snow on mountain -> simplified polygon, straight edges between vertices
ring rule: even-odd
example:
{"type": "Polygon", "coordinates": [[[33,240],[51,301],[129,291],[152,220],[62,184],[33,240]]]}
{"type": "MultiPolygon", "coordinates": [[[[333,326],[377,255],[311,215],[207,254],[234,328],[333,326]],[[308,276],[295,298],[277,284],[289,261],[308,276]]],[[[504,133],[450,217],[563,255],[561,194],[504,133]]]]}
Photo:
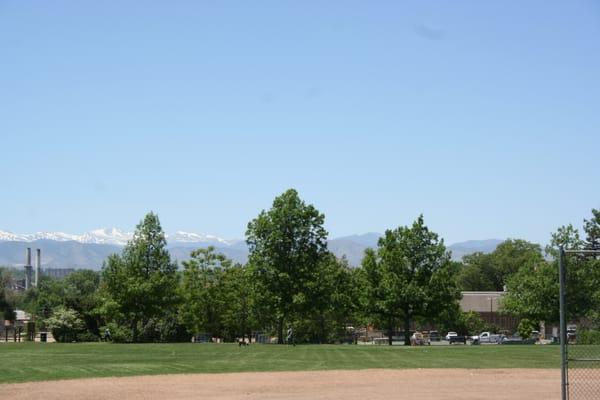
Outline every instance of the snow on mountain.
{"type": "Polygon", "coordinates": [[[0,230],[0,241],[23,241],[28,242],[38,240],[70,241],[75,240],[76,242],[79,236],[60,232],[38,232],[30,234],[22,234],[5,231],[0,230]]]}
{"type": "Polygon", "coordinates": [[[0,230],[0,241],[29,241],[27,235],[17,234],[11,232],[0,230]]]}
{"type": "Polygon", "coordinates": [[[125,232],[120,230],[116,228],[109,228],[111,229],[101,228],[103,229],[98,229],[87,232],[80,236],[77,241],[83,243],[109,244],[120,245],[125,245],[128,241],[132,239],[133,233],[129,232],[125,232]]]}
{"type": "MultiPolygon", "coordinates": [[[[37,240],[72,241],[89,244],[106,244],[123,246],[133,237],[133,233],[120,230],[116,228],[101,228],[78,235],[59,232],[39,232],[31,234],[21,234],[0,230],[0,241],[12,241],[31,242],[37,240]]],[[[173,234],[167,234],[166,237],[169,242],[188,243],[213,243],[228,246],[235,242],[229,241],[213,235],[202,234],[180,231],[178,231],[173,234]]]]}
{"type": "Polygon", "coordinates": [[[225,245],[229,245],[233,242],[212,235],[200,234],[182,231],[178,231],[173,234],[167,235],[167,240],[173,242],[187,243],[208,242],[213,242],[225,245]]]}

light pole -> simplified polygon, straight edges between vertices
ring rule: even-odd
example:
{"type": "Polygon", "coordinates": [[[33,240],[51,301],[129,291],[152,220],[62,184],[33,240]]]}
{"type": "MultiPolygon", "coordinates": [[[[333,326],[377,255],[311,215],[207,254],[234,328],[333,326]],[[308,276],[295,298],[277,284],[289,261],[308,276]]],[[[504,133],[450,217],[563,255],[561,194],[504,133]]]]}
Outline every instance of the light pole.
{"type": "Polygon", "coordinates": [[[489,296],[488,299],[490,302],[490,323],[494,324],[493,315],[493,297],[489,296]]]}

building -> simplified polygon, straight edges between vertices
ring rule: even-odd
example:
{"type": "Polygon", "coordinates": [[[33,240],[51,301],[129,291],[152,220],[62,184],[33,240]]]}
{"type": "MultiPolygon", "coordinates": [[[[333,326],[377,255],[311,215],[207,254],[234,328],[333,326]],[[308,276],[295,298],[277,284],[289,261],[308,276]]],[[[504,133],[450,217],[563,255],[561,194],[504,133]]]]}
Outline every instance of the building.
{"type": "Polygon", "coordinates": [[[517,317],[505,314],[501,312],[501,305],[502,299],[506,292],[502,291],[466,291],[461,292],[462,296],[460,303],[461,311],[466,312],[473,311],[479,314],[486,323],[495,325],[501,330],[515,331],[518,325],[519,321],[517,317]]]}
{"type": "Polygon", "coordinates": [[[74,272],[75,272],[75,268],[44,268],[41,275],[56,279],[61,279],[65,278],[74,272]]]}
{"type": "Polygon", "coordinates": [[[15,321],[0,320],[0,341],[14,341],[16,340],[21,341],[27,330],[27,325],[31,320],[31,315],[21,310],[15,310],[15,321]],[[20,332],[21,336],[17,336],[20,332]]]}

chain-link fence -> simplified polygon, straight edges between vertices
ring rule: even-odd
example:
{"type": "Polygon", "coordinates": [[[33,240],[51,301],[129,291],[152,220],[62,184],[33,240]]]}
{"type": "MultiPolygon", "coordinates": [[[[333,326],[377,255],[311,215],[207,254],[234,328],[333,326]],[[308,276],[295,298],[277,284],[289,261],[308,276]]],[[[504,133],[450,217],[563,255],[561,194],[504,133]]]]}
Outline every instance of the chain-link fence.
{"type": "Polygon", "coordinates": [[[573,400],[586,399],[600,399],[600,345],[594,345],[577,344],[576,339],[568,345],[568,356],[567,360],[568,366],[568,398],[573,400]]]}
{"type": "MultiPolygon", "coordinates": [[[[600,400],[600,331],[594,330],[594,326],[587,325],[585,319],[580,315],[575,318],[569,311],[569,301],[571,297],[566,294],[571,293],[568,276],[574,275],[572,270],[567,274],[569,268],[573,269],[577,268],[577,263],[567,262],[566,257],[569,254],[581,260],[589,257],[597,259],[600,255],[600,250],[566,250],[560,249],[560,319],[562,400],[600,400]]],[[[578,294],[578,301],[586,304],[586,296],[593,294],[584,292],[578,294]]],[[[594,307],[594,299],[588,298],[589,306],[594,307]]]]}

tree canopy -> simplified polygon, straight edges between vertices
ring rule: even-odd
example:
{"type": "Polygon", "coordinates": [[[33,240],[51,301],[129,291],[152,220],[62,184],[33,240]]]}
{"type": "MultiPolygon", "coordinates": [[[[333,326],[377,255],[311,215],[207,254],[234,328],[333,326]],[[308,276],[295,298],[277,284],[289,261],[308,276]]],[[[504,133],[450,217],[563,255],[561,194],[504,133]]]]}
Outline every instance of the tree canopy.
{"type": "Polygon", "coordinates": [[[400,227],[393,230],[387,230],[384,236],[380,239],[376,250],[367,250],[363,263],[367,280],[366,293],[369,312],[377,317],[377,322],[388,328],[390,346],[392,342],[392,333],[398,322],[402,321],[404,326],[405,344],[410,344],[410,321],[416,318],[434,318],[446,309],[455,307],[460,295],[457,287],[450,257],[441,239],[425,225],[422,215],[409,227],[400,227]]]}
{"type": "Polygon", "coordinates": [[[127,243],[121,255],[115,254],[109,257],[102,271],[103,283],[108,302],[109,319],[128,321],[131,328],[132,341],[137,341],[139,332],[143,331],[145,335],[152,335],[155,328],[154,320],[171,311],[177,301],[177,295],[176,290],[178,281],[176,264],[172,262],[166,247],[165,236],[159,221],[158,216],[153,213],[148,213],[137,227],[132,240],[127,243]]]}
{"type": "Polygon", "coordinates": [[[299,196],[296,190],[290,189],[281,195],[276,197],[270,210],[262,212],[248,224],[246,235],[250,253],[249,261],[255,268],[255,278],[269,295],[263,298],[268,301],[276,323],[279,341],[283,342],[284,324],[292,318],[302,316],[310,307],[309,289],[318,275],[318,269],[327,253],[327,232],[323,226],[325,216],[312,205],[307,205],[299,196]]]}

